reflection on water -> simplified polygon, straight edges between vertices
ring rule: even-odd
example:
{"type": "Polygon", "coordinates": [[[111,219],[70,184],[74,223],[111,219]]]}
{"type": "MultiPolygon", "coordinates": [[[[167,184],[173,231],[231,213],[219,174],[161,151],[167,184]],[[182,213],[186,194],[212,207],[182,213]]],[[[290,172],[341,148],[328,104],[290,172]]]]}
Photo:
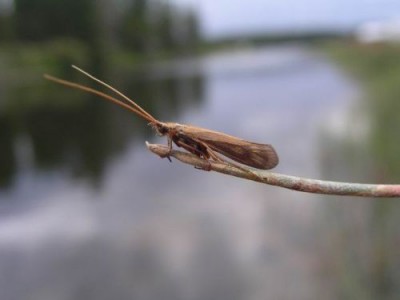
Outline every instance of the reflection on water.
{"type": "MultiPolygon", "coordinates": [[[[144,121],[112,105],[83,94],[39,82],[28,86],[19,86],[7,91],[7,105],[2,106],[0,121],[2,175],[0,235],[0,283],[1,299],[284,299],[336,298],[336,290],[347,288],[330,285],[323,278],[341,278],[337,268],[330,266],[329,238],[333,231],[320,216],[320,207],[331,198],[292,192],[197,170],[181,164],[156,158],[145,150],[144,141],[154,136],[144,121]],[[23,108],[16,105],[23,98],[23,108]],[[40,101],[34,99],[35,95],[41,95],[40,101]]],[[[321,159],[321,131],[337,132],[337,119],[349,122],[346,116],[357,92],[349,81],[329,62],[306,49],[297,47],[267,48],[220,54],[194,61],[172,63],[153,67],[146,74],[115,70],[108,81],[135,99],[149,112],[162,120],[193,124],[225,132],[251,140],[273,144],[280,155],[281,162],[276,171],[311,177],[324,177],[327,160],[321,159]]],[[[345,240],[345,250],[352,247],[352,240],[345,240]]],[[[329,154],[332,159],[342,154],[329,154]]],[[[329,173],[332,179],[340,174],[329,173]]],[[[339,264],[346,259],[336,258],[339,264]]]]}
{"type": "MultiPolygon", "coordinates": [[[[39,170],[66,170],[75,176],[86,176],[96,181],[101,178],[105,166],[110,159],[124,149],[133,139],[144,140],[143,135],[150,133],[144,122],[133,116],[100,101],[93,96],[75,92],[67,91],[62,87],[57,87],[57,93],[54,92],[55,88],[36,81],[34,85],[24,86],[18,85],[9,91],[7,102],[0,117],[1,126],[0,139],[3,145],[1,158],[4,162],[0,178],[3,188],[11,185],[13,179],[24,166],[18,163],[26,160],[27,152],[32,154],[32,164],[31,168],[39,170]],[[68,106],[55,104],[60,98],[67,99],[75,104],[68,106]],[[24,107],[28,102],[29,108],[24,107]]],[[[181,108],[179,102],[188,101],[187,105],[200,99],[201,85],[201,76],[180,79],[170,78],[149,81],[138,78],[114,83],[128,94],[133,94],[138,99],[147,99],[143,106],[157,116],[161,117],[166,114],[175,116],[181,108]],[[160,98],[165,102],[152,109],[151,104],[160,98]],[[185,96],[179,91],[186,89],[185,96]],[[160,110],[170,107],[170,111],[160,110]]]]}

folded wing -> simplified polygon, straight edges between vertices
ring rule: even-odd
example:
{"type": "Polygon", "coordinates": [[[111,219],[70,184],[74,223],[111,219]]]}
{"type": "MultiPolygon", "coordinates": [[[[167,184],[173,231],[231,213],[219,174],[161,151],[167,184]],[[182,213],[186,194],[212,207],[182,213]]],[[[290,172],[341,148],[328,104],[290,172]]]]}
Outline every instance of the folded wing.
{"type": "Polygon", "coordinates": [[[232,136],[222,133],[193,126],[189,126],[190,130],[185,131],[184,133],[192,138],[205,143],[213,150],[237,162],[256,168],[265,170],[274,168],[278,164],[279,160],[277,153],[271,145],[267,144],[254,143],[232,136]]]}

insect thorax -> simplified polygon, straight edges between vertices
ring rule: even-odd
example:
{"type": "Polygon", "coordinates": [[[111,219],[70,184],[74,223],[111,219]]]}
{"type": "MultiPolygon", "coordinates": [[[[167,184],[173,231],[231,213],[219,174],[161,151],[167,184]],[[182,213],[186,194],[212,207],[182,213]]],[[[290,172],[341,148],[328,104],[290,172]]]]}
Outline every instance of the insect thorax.
{"type": "Polygon", "coordinates": [[[168,134],[171,130],[171,126],[170,123],[165,123],[161,122],[159,123],[151,123],[149,124],[159,137],[160,136],[164,136],[168,134]]]}

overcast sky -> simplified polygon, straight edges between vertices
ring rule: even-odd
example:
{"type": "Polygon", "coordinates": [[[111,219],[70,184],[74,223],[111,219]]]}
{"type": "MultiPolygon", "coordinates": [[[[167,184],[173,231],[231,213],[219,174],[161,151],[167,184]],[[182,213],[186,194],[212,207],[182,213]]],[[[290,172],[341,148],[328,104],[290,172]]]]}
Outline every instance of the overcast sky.
{"type": "Polygon", "coordinates": [[[244,33],[284,30],[287,31],[321,29],[350,29],[363,22],[370,21],[400,18],[400,0],[286,0],[172,0],[175,2],[195,7],[201,21],[203,32],[207,37],[213,37],[244,33]]]}
{"type": "MultiPolygon", "coordinates": [[[[200,18],[202,30],[205,36],[209,38],[250,33],[273,31],[285,31],[331,29],[348,30],[364,22],[400,18],[400,0],[159,0],[163,1],[171,1],[182,5],[193,6],[200,18]]],[[[13,0],[0,0],[0,10],[7,10],[13,0]]]]}

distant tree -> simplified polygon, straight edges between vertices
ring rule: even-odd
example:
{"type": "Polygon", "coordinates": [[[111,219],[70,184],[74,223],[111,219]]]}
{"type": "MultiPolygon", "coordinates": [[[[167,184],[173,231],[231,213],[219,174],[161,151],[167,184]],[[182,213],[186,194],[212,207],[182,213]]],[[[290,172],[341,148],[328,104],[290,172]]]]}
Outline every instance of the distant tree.
{"type": "Polygon", "coordinates": [[[19,41],[42,42],[57,39],[66,41],[71,38],[81,41],[83,45],[87,45],[88,55],[88,61],[92,71],[100,72],[104,64],[105,56],[103,52],[103,43],[102,39],[103,33],[103,28],[101,20],[101,10],[105,2],[98,0],[15,0],[15,10],[14,14],[16,37],[19,41]]]}
{"type": "Polygon", "coordinates": [[[121,45],[131,50],[139,52],[145,52],[148,46],[148,37],[151,31],[151,27],[149,18],[150,14],[149,5],[148,1],[144,0],[131,0],[121,18],[121,22],[119,26],[119,38],[121,45]]]}
{"type": "Polygon", "coordinates": [[[181,10],[177,5],[172,5],[169,1],[155,0],[123,0],[124,9],[120,17],[113,20],[119,20],[116,26],[117,40],[122,47],[134,52],[150,54],[164,52],[183,52],[193,50],[199,41],[199,30],[198,21],[193,11],[181,10]]]}
{"type": "Polygon", "coordinates": [[[174,35],[174,44],[173,46],[175,50],[181,53],[190,53],[195,51],[200,41],[200,37],[198,21],[193,11],[180,11],[174,19],[175,21],[174,28],[175,26],[174,35]]]}
{"type": "Polygon", "coordinates": [[[198,20],[194,12],[190,10],[182,10],[167,3],[161,3],[160,6],[157,26],[158,30],[156,32],[160,41],[160,44],[163,49],[170,51],[183,53],[193,51],[197,46],[200,40],[200,33],[198,20]]]}
{"type": "Polygon", "coordinates": [[[96,0],[90,0],[69,1],[61,0],[15,0],[15,20],[17,39],[29,41],[39,41],[48,40],[57,37],[73,37],[88,41],[92,40],[96,35],[96,30],[98,19],[96,16],[96,0]]]}
{"type": "Polygon", "coordinates": [[[187,46],[189,51],[195,51],[198,47],[201,41],[201,37],[200,30],[199,22],[197,17],[193,11],[189,11],[186,17],[186,21],[187,35],[186,37],[187,41],[187,46]]]}
{"type": "Polygon", "coordinates": [[[12,18],[12,16],[10,15],[0,15],[0,42],[7,41],[11,39],[13,35],[12,18]]]}
{"type": "Polygon", "coordinates": [[[156,33],[158,34],[158,40],[159,38],[161,48],[168,50],[175,50],[177,45],[177,40],[175,35],[177,30],[175,26],[177,24],[173,21],[176,20],[176,12],[174,11],[169,3],[160,3],[160,7],[158,11],[158,21],[156,33]]]}

